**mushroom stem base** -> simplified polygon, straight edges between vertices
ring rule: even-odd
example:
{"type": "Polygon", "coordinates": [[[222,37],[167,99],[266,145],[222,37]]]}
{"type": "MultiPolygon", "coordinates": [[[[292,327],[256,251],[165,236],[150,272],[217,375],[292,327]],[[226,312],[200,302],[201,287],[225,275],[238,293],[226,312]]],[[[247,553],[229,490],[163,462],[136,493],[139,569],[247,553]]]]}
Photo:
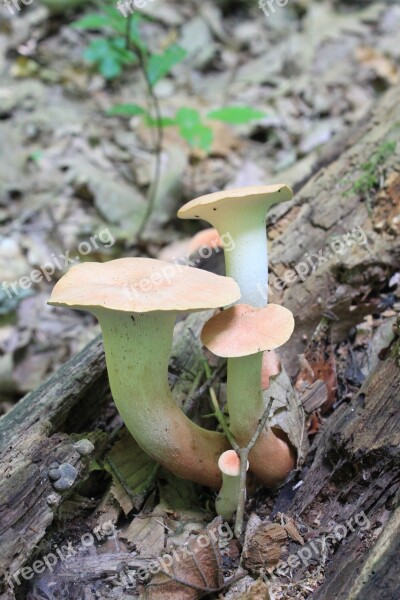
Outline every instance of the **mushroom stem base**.
{"type": "Polygon", "coordinates": [[[172,312],[161,312],[142,314],[129,314],[98,309],[96,314],[102,329],[110,385],[115,404],[128,429],[143,450],[163,466],[178,476],[217,489],[221,486],[221,474],[218,468],[218,457],[230,447],[225,437],[221,434],[201,428],[188,419],[175,402],[170,390],[168,380],[168,366],[172,343],[172,337],[176,314],[172,312]]]}

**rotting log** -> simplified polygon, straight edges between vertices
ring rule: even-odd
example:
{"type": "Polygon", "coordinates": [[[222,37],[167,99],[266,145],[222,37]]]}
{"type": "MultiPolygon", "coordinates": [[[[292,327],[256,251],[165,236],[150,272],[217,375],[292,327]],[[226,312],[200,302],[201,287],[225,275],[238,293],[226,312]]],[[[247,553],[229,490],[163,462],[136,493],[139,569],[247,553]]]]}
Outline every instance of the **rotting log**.
{"type": "Polygon", "coordinates": [[[397,600],[400,596],[400,556],[399,552],[400,526],[399,500],[400,495],[400,343],[397,339],[387,358],[379,363],[350,404],[342,404],[327,421],[327,426],[314,442],[315,455],[311,464],[302,478],[303,482],[294,498],[288,498],[287,490],[283,489],[275,505],[275,512],[285,512],[294,518],[303,520],[311,526],[318,520],[321,535],[332,531],[337,524],[347,529],[346,543],[340,545],[326,571],[326,581],[311,597],[316,600],[331,598],[339,600],[397,600]],[[368,533],[370,549],[366,548],[366,541],[355,525],[353,533],[348,523],[355,524],[355,516],[363,513],[368,517],[370,525],[368,533]]]}
{"type": "Polygon", "coordinates": [[[351,327],[363,321],[363,316],[377,311],[376,302],[370,299],[371,292],[376,292],[386,285],[390,276],[400,268],[400,87],[396,86],[386,94],[357,130],[353,128],[347,141],[333,142],[335,152],[327,150],[325,156],[335,155],[338,149],[346,148],[337,159],[324,167],[308,181],[295,197],[294,202],[279,206],[271,215],[269,233],[272,243],[270,258],[271,275],[269,300],[282,304],[293,311],[296,319],[295,333],[282,350],[287,370],[293,375],[297,367],[297,355],[304,351],[304,336],[310,337],[324,313],[333,314],[337,319],[332,328],[334,342],[346,338],[351,327]],[[369,204],[361,194],[352,190],[365,172],[361,167],[392,141],[397,143],[395,150],[387,155],[376,173],[383,183],[383,188],[378,192],[369,204]],[[345,245],[343,253],[334,251],[341,249],[340,242],[331,243],[335,236],[345,245]],[[344,238],[356,228],[354,238],[344,238]],[[284,278],[288,279],[287,284],[281,282],[284,278]],[[317,267],[312,271],[311,262],[317,267]],[[366,239],[368,243],[357,243],[366,239]]]}
{"type": "MultiPolygon", "coordinates": [[[[384,198],[373,205],[371,217],[365,201],[356,194],[345,195],[360,176],[360,165],[367,162],[381,144],[400,136],[400,86],[387,93],[357,130],[353,129],[348,140],[334,143],[333,150],[324,152],[326,165],[304,185],[293,204],[279,208],[271,215],[269,231],[272,242],[271,262],[273,274],[279,276],[303,261],[305,252],[311,254],[325,248],[331,235],[341,235],[359,226],[368,236],[368,249],[355,243],[343,255],[336,255],[302,280],[296,281],[283,290],[275,290],[270,299],[292,309],[297,319],[297,328],[293,343],[286,346],[285,357],[289,366],[295,367],[295,357],[303,348],[302,335],[311,336],[324,310],[333,311],[340,318],[334,332],[337,340],[372,309],[367,299],[370,291],[379,289],[393,272],[400,267],[400,236],[395,236],[393,217],[400,205],[400,185],[398,181],[400,147],[386,159],[382,176],[385,181],[384,198]],[[383,211],[383,203],[393,205],[389,215],[383,211]],[[329,156],[338,156],[332,163],[328,163],[329,156]],[[349,309],[356,302],[357,310],[349,309]]],[[[61,498],[50,507],[47,497],[54,491],[45,471],[54,460],[71,463],[77,467],[80,476],[84,474],[85,464],[72,446],[70,434],[91,429],[93,418],[110,398],[100,340],[96,340],[37,390],[26,397],[0,421],[0,572],[17,570],[28,561],[36,545],[45,535],[61,498]]],[[[379,484],[368,496],[379,506],[390,500],[396,481],[397,452],[388,441],[398,434],[391,428],[396,422],[398,431],[398,410],[394,413],[399,384],[397,362],[385,361],[365,385],[371,387],[359,394],[352,402],[356,415],[351,416],[347,407],[341,407],[328,423],[324,436],[330,436],[325,459],[317,458],[306,476],[308,482],[319,483],[314,495],[336,480],[338,501],[345,505],[358,490],[352,483],[360,456],[355,457],[356,446],[351,446],[359,437],[358,428],[362,423],[366,465],[371,459],[377,471],[371,470],[379,484]],[[391,431],[375,436],[378,419],[388,418],[385,425],[391,431]],[[359,421],[354,432],[350,426],[357,414],[359,421]],[[397,392],[388,387],[391,380],[397,384],[397,392]],[[381,456],[387,461],[383,470],[378,460],[381,456]],[[336,460],[342,463],[342,470],[334,469],[336,460]],[[381,400],[381,407],[373,401],[374,395],[381,400]]],[[[304,511],[307,504],[305,491],[313,492],[305,482],[292,507],[285,507],[294,514],[304,511]]],[[[175,346],[175,365],[188,357],[188,346],[180,349],[175,346]]],[[[320,493],[321,505],[330,513],[330,497],[320,493]]],[[[357,482],[362,483],[358,472],[357,482]]]]}
{"type": "Polygon", "coordinates": [[[53,519],[54,511],[61,502],[61,496],[55,493],[46,471],[52,462],[72,464],[78,471],[78,477],[82,477],[86,465],[74,448],[68,433],[62,433],[73,411],[78,411],[82,421],[74,419],[76,424],[89,427],[89,413],[96,414],[108,396],[108,385],[101,341],[97,339],[64,366],[43,385],[20,401],[15,408],[0,420],[0,468],[1,476],[0,499],[0,573],[17,571],[29,558],[36,544],[40,542],[53,519]],[[55,495],[54,502],[48,502],[48,496],[55,495]],[[90,411],[98,402],[100,407],[90,411]]]}
{"type": "MultiPolygon", "coordinates": [[[[111,397],[106,373],[104,353],[101,338],[96,338],[79,354],[67,363],[44,384],[21,400],[13,409],[0,420],[0,575],[10,572],[15,573],[28,561],[37,544],[42,540],[53,520],[56,510],[69,494],[56,494],[47,473],[49,466],[54,462],[72,464],[78,471],[77,482],[85,477],[88,464],[73,447],[74,435],[92,429],[111,397]]],[[[177,324],[172,351],[173,373],[183,373],[179,381],[171,374],[171,383],[176,399],[180,401],[192,392],[195,376],[202,368],[202,349],[199,340],[199,333],[204,323],[210,316],[210,310],[190,315],[185,320],[177,324]]],[[[95,434],[84,435],[97,446],[94,456],[104,453],[104,436],[95,434]]],[[[0,579],[0,594],[3,589],[0,579]]]]}

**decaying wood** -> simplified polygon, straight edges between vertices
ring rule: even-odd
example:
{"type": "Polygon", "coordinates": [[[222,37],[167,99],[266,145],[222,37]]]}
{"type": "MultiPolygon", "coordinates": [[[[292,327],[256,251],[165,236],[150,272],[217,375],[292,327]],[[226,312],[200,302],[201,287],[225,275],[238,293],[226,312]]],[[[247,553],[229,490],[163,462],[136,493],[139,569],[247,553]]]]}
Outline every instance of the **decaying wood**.
{"type": "MultiPolygon", "coordinates": [[[[0,470],[1,476],[0,499],[0,575],[9,572],[14,573],[25,564],[53,521],[56,510],[68,492],[63,495],[56,493],[47,474],[49,466],[55,462],[72,464],[78,471],[77,481],[85,477],[87,463],[73,447],[73,439],[69,434],[90,430],[110,397],[102,343],[99,337],[83,351],[64,366],[51,378],[39,388],[20,401],[17,406],[0,420],[0,470]]],[[[210,314],[206,312],[188,316],[186,323],[189,333],[182,335],[183,323],[177,325],[172,353],[174,370],[185,374],[174,387],[178,401],[191,392],[196,375],[203,366],[198,362],[201,347],[196,340],[200,330],[210,314]]]]}
{"type": "Polygon", "coordinates": [[[294,202],[277,208],[271,219],[272,223],[269,233],[272,243],[270,262],[272,270],[269,301],[281,303],[292,310],[296,318],[296,328],[290,342],[282,348],[286,367],[293,376],[297,366],[297,355],[304,352],[304,336],[311,337],[323,314],[333,314],[338,319],[332,324],[334,340],[344,339],[353,325],[362,321],[363,314],[371,314],[370,292],[387,284],[388,277],[400,268],[400,224],[398,218],[400,211],[400,86],[387,93],[356,133],[352,130],[350,139],[352,144],[338,159],[321,170],[311,178],[296,196],[294,202]],[[362,174],[361,168],[383,145],[391,141],[397,142],[396,150],[386,158],[381,174],[384,187],[372,204],[370,216],[367,201],[358,194],[349,191],[362,174]],[[362,228],[356,231],[356,240],[363,241],[363,231],[368,242],[363,244],[354,241],[341,255],[331,250],[330,243],[335,236],[342,240],[346,234],[350,234],[355,228],[362,228]],[[301,264],[310,267],[305,275],[284,286],[279,278],[294,279],[296,272],[288,274],[301,264]],[[330,257],[325,263],[312,255],[322,251],[325,258],[330,257]],[[313,272],[308,259],[318,267],[313,272]]]}
{"type": "Polygon", "coordinates": [[[353,534],[347,524],[359,514],[365,513],[370,522],[370,534],[382,523],[386,522],[390,513],[397,506],[400,495],[400,417],[399,404],[400,382],[400,343],[396,342],[387,360],[381,362],[365,383],[349,405],[342,404],[329,419],[326,428],[315,442],[316,454],[293,501],[285,505],[286,492],[284,490],[277,502],[276,510],[284,510],[295,518],[302,518],[304,514],[310,523],[318,519],[321,531],[330,531],[337,525],[346,526],[349,534],[344,545],[337,551],[331,564],[327,570],[327,581],[312,597],[316,600],[335,598],[346,600],[394,600],[399,597],[399,548],[400,520],[397,508],[376,544],[367,552],[363,538],[359,536],[356,527],[353,534]]]}
{"type": "Polygon", "coordinates": [[[91,418],[101,407],[101,399],[106,399],[108,387],[101,342],[97,339],[87,349],[65,365],[58,373],[38,389],[27,396],[10,412],[0,420],[0,466],[1,476],[0,501],[0,572],[10,571],[15,572],[24,564],[52,521],[54,512],[61,501],[61,495],[55,493],[46,471],[52,462],[68,463],[77,468],[79,478],[83,475],[85,464],[80,455],[73,447],[70,437],[62,432],[71,414],[78,406],[82,419],[82,427],[88,424],[88,412],[92,407],[91,418]],[[49,504],[48,497],[54,495],[53,501],[49,504]],[[93,407],[99,401],[99,409],[93,407]]]}
{"type": "MultiPolygon", "coordinates": [[[[293,343],[286,345],[284,359],[293,372],[298,355],[304,350],[304,336],[310,337],[325,311],[334,312],[338,320],[333,330],[337,340],[343,338],[355,323],[361,322],[363,314],[372,312],[368,294],[380,288],[400,265],[400,241],[394,217],[400,206],[399,143],[395,152],[386,159],[382,176],[385,186],[382,192],[394,211],[382,212],[378,199],[369,217],[367,203],[356,194],[345,195],[360,176],[359,166],[367,161],[382,143],[398,138],[400,118],[400,86],[388,92],[371,115],[351,136],[351,145],[333,162],[325,167],[307,182],[292,205],[277,209],[271,219],[270,235],[273,240],[271,258],[273,276],[281,277],[313,254],[325,248],[332,236],[345,234],[360,226],[367,236],[368,244],[353,243],[344,254],[336,254],[312,272],[281,290],[272,287],[271,301],[281,302],[294,311],[297,326],[293,343]]],[[[56,497],[54,504],[49,505],[48,496],[54,492],[46,471],[53,461],[68,462],[77,468],[79,477],[83,477],[87,464],[73,447],[71,433],[89,430],[109,396],[101,341],[97,340],[41,387],[24,399],[0,421],[0,570],[13,572],[28,562],[36,546],[45,535],[62,498],[56,497]]],[[[285,506],[285,510],[295,517],[307,510],[343,521],[362,509],[373,516],[392,509],[393,498],[398,488],[400,412],[398,406],[400,378],[397,357],[391,356],[380,365],[348,407],[340,406],[316,444],[317,453],[292,506],[285,506]]],[[[398,518],[393,515],[386,534],[375,546],[363,568],[375,573],[376,581],[368,587],[360,580],[358,584],[367,598],[373,598],[373,585],[391,580],[394,568],[398,568],[398,557],[390,563],[388,558],[395,550],[398,518]]],[[[326,596],[322,591],[315,598],[333,597],[356,585],[338,554],[337,573],[326,596]]],[[[185,370],[196,377],[196,361],[192,363],[186,340],[182,345],[178,335],[175,339],[173,367],[182,373],[182,364],[190,358],[185,370]]],[[[180,400],[193,389],[193,379],[189,378],[184,390],[178,388],[177,395],[180,400]]],[[[359,549],[355,538],[355,550],[351,558],[355,560],[359,549]]],[[[360,593],[354,591],[353,598],[361,598],[360,593]]]]}

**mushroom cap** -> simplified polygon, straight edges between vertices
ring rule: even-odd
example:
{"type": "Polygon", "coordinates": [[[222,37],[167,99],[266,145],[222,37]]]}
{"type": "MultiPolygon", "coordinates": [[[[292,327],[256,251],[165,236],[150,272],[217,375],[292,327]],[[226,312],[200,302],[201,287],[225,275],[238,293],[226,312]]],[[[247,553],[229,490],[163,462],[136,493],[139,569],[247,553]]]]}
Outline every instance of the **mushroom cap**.
{"type": "Polygon", "coordinates": [[[210,247],[212,248],[217,247],[221,248],[223,246],[222,241],[219,235],[217,230],[214,228],[208,228],[200,231],[196,234],[192,238],[189,243],[189,253],[190,255],[201,249],[203,247],[210,247]]]}
{"type": "Polygon", "coordinates": [[[231,210],[237,207],[244,207],[249,210],[252,207],[265,206],[265,211],[273,204],[283,202],[292,199],[293,195],[292,189],[285,184],[276,184],[265,186],[251,186],[221,191],[199,197],[187,203],[178,210],[178,217],[183,219],[200,218],[206,220],[210,220],[210,218],[220,211],[231,210]]]}
{"type": "MultiPolygon", "coordinates": [[[[219,458],[218,462],[218,466],[221,472],[226,475],[231,476],[238,476],[240,473],[240,458],[234,449],[223,452],[219,458]]],[[[249,467],[249,461],[247,461],[247,471],[249,467]]]]}
{"type": "Polygon", "coordinates": [[[233,279],[182,265],[173,264],[155,259],[131,257],[109,261],[105,263],[89,262],[73,266],[60,280],[53,289],[49,304],[86,310],[104,308],[115,311],[145,313],[155,311],[183,311],[188,312],[220,307],[237,301],[240,297],[239,287],[233,279]]]}
{"type": "Polygon", "coordinates": [[[246,304],[239,304],[225,310],[214,316],[204,325],[201,335],[202,343],[217,356],[230,358],[247,356],[260,352],[277,348],[285,343],[290,337],[294,328],[294,319],[291,311],[279,305],[269,304],[263,308],[256,308],[246,304]]]}
{"type": "Polygon", "coordinates": [[[233,476],[238,476],[240,473],[240,459],[237,453],[233,450],[228,450],[222,453],[218,461],[218,466],[221,472],[226,475],[233,476]]]}

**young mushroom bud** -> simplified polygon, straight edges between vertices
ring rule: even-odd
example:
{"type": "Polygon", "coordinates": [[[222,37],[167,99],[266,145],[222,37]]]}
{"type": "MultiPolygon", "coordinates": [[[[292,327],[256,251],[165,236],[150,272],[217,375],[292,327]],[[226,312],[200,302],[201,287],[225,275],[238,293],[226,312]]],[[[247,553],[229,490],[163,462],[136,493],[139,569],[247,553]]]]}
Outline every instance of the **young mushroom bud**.
{"type": "Polygon", "coordinates": [[[241,302],[257,307],[262,307],[266,305],[268,300],[268,256],[266,226],[266,214],[271,205],[290,200],[293,195],[292,189],[283,184],[277,184],[268,186],[254,186],[218,192],[200,197],[184,205],[178,212],[178,217],[185,219],[202,219],[212,224],[217,230],[222,240],[228,234],[233,243],[225,253],[226,274],[238,282],[241,292],[241,302]]]}
{"type": "MultiPolygon", "coordinates": [[[[237,453],[233,450],[226,450],[220,457],[218,461],[218,466],[222,474],[223,483],[216,500],[215,506],[217,514],[223,517],[226,521],[231,522],[237,509],[240,487],[240,459],[237,453]]],[[[249,463],[246,464],[248,470],[249,463]]]]}
{"type": "MultiPolygon", "coordinates": [[[[203,344],[217,356],[228,358],[227,377],[227,393],[230,422],[230,429],[240,447],[246,447],[254,433],[266,409],[261,390],[261,376],[263,352],[277,348],[287,342],[294,330],[294,320],[291,311],[278,305],[270,304],[264,308],[257,308],[247,305],[239,304],[219,313],[208,321],[203,328],[201,336],[203,344]]],[[[292,448],[271,429],[265,429],[260,435],[249,456],[251,470],[266,485],[273,486],[283,481],[294,466],[295,457],[292,448]]]]}
{"type": "Polygon", "coordinates": [[[163,466],[179,476],[218,489],[222,480],[217,464],[219,455],[230,446],[222,434],[203,429],[188,419],[173,400],[168,381],[168,367],[175,321],[178,313],[198,311],[219,307],[236,301],[241,296],[237,284],[231,279],[188,267],[145,258],[125,258],[103,263],[83,263],[74,267],[55,285],[49,304],[89,311],[98,319],[102,330],[110,385],[115,404],[128,429],[143,450],[163,466]]]}

